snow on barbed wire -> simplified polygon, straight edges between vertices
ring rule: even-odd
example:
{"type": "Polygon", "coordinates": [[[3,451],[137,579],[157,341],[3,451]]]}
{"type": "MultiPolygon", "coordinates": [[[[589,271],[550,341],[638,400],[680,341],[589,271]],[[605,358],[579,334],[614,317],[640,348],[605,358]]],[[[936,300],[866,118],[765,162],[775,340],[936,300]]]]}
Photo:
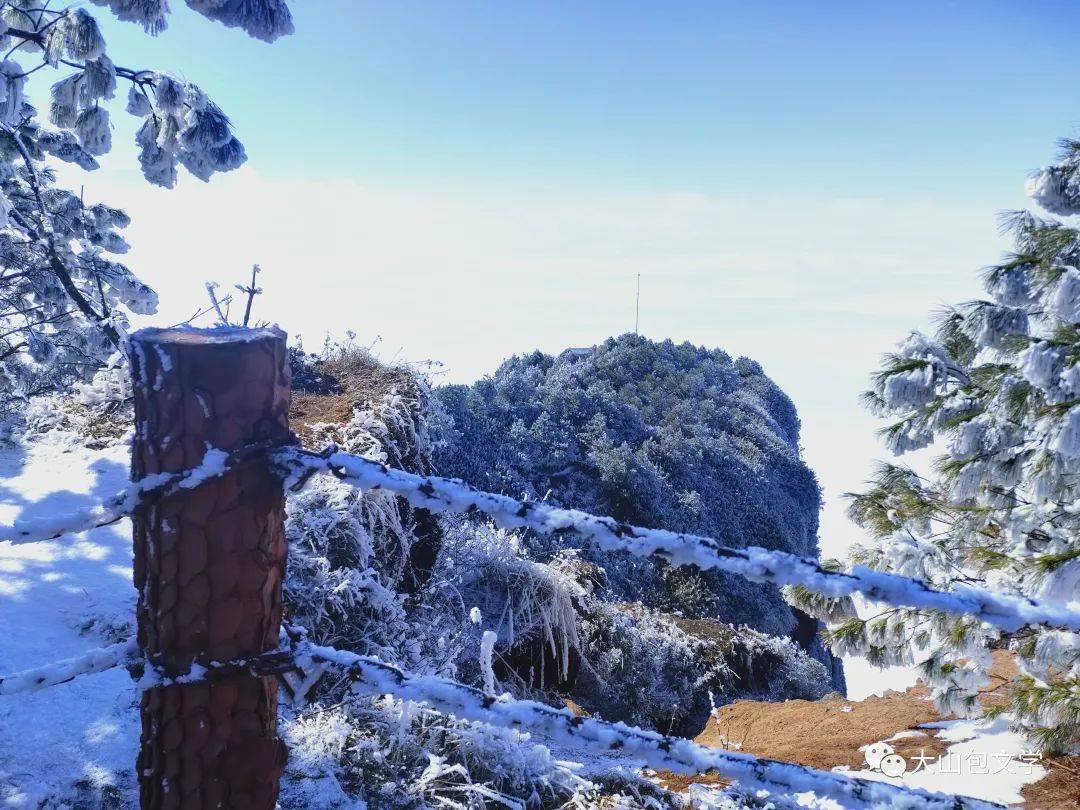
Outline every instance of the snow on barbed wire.
{"type": "Polygon", "coordinates": [[[1008,631],[1039,624],[1080,633],[1080,612],[1063,606],[1043,603],[1027,597],[958,584],[948,592],[934,590],[922,581],[855,565],[849,572],[828,571],[812,559],[757,547],[735,548],[723,546],[711,538],[627,525],[611,519],[533,501],[522,502],[507,496],[479,491],[458,480],[416,475],[387,467],[379,463],[332,449],[322,455],[293,448],[283,448],[274,457],[287,473],[287,486],[298,486],[315,472],[328,472],[363,489],[386,489],[406,498],[413,506],[436,512],[483,512],[505,529],[528,528],[547,533],[574,532],[588,537],[605,550],[624,550],[639,556],[657,556],[675,565],[693,565],[703,569],[718,568],[760,582],[802,586],[832,598],[861,594],[876,602],[938,611],[954,615],[970,615],[984,623],[1008,631]]]}
{"type": "Polygon", "coordinates": [[[102,503],[78,509],[66,514],[43,516],[17,520],[9,527],[0,527],[0,540],[22,543],[49,540],[68,534],[75,534],[114,523],[131,514],[142,497],[150,493],[170,490],[193,489],[208,480],[222,475],[229,469],[230,455],[224,451],[208,447],[200,466],[177,473],[159,473],[148,475],[130,485],[102,503]]]}
{"type": "Polygon", "coordinates": [[[919,807],[928,810],[988,810],[1001,805],[976,799],[895,786],[874,781],[856,779],[799,765],[706,747],[686,739],[668,737],[657,732],[591,717],[575,716],[568,708],[556,708],[535,701],[492,697],[480,689],[432,675],[414,676],[374,657],[302,643],[297,646],[297,661],[303,667],[308,662],[331,665],[343,669],[362,691],[424,703],[456,717],[539,734],[553,741],[596,753],[617,752],[628,755],[650,767],[691,775],[712,771],[737,782],[742,789],[759,790],[786,795],[809,792],[819,797],[833,799],[845,808],[919,807]]]}
{"type": "Polygon", "coordinates": [[[183,673],[176,675],[167,675],[152,662],[143,657],[136,639],[132,638],[109,646],[93,649],[81,655],[26,670],[0,675],[0,697],[40,690],[65,683],[81,676],[102,672],[121,666],[128,669],[135,681],[136,688],[142,691],[166,686],[224,679],[239,674],[264,675],[294,672],[298,669],[291,650],[275,650],[255,657],[222,661],[211,661],[204,664],[194,663],[183,673]]]}
{"type": "Polygon", "coordinates": [[[128,664],[139,659],[139,651],[137,643],[133,639],[101,648],[94,649],[83,655],[52,663],[44,666],[18,672],[0,675],[0,696],[8,696],[19,693],[36,691],[63,683],[80,676],[104,671],[128,664]]]}
{"type": "MultiPolygon", "coordinates": [[[[1027,597],[958,584],[948,592],[934,590],[921,580],[855,565],[849,572],[828,570],[812,559],[758,547],[734,548],[721,545],[712,538],[628,525],[605,517],[479,491],[458,480],[417,475],[339,451],[321,455],[289,446],[273,453],[274,460],[287,472],[286,485],[295,488],[316,472],[332,472],[342,480],[365,489],[390,491],[407,499],[412,506],[436,512],[467,513],[478,511],[489,515],[497,525],[507,529],[528,528],[547,533],[576,532],[593,540],[606,550],[623,550],[642,557],[657,556],[673,564],[725,570],[755,581],[804,587],[834,599],[861,594],[876,602],[971,617],[1011,633],[1029,624],[1080,633],[1080,612],[1063,606],[1041,602],[1027,597]]],[[[191,488],[228,470],[229,455],[209,447],[201,466],[181,473],[150,475],[105,502],[67,515],[28,519],[0,532],[0,540],[27,541],[49,539],[111,523],[129,514],[142,494],[166,487],[191,488]]]]}
{"type": "Polygon", "coordinates": [[[1001,806],[972,798],[903,788],[822,771],[794,764],[711,748],[630,725],[575,715],[567,708],[555,708],[539,702],[493,696],[480,689],[434,675],[412,675],[378,658],[308,643],[302,631],[292,631],[292,648],[277,650],[249,659],[192,665],[186,673],[168,677],[142,658],[134,639],[91,651],[83,656],[0,677],[0,696],[8,696],[56,685],[86,675],[126,665],[135,677],[138,690],[222,679],[242,674],[267,675],[328,666],[341,670],[363,692],[427,704],[457,718],[538,734],[559,743],[600,754],[615,752],[631,756],[649,767],[692,775],[713,771],[740,784],[740,788],[787,795],[809,792],[849,808],[912,807],[947,810],[990,810],[1001,806]]]}

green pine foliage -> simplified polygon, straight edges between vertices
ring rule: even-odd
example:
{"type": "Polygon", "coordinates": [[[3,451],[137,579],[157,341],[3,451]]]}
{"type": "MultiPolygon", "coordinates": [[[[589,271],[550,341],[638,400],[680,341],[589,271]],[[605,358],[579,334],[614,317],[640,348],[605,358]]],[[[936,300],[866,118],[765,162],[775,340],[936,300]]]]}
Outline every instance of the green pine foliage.
{"type": "MultiPolygon", "coordinates": [[[[881,463],[864,491],[849,494],[849,517],[866,531],[867,541],[853,550],[847,563],[921,579],[940,590],[970,583],[1064,604],[1080,599],[1080,233],[1069,223],[1023,211],[1003,216],[1003,225],[1014,238],[1014,250],[982,274],[987,297],[947,308],[938,314],[936,335],[910,334],[873,375],[863,403],[888,422],[879,433],[896,455],[932,446],[941,452],[926,473],[897,463],[881,463]]],[[[1005,634],[971,618],[958,619],[933,611],[886,608],[866,619],[804,593],[789,593],[789,599],[831,622],[826,637],[835,653],[862,654],[878,665],[918,663],[941,709],[967,715],[979,712],[978,689],[987,686],[991,650],[1009,650],[1019,659],[1022,674],[1006,687],[1009,713],[1040,747],[1053,752],[1080,749],[1080,636],[1033,626],[1005,634]]],[[[1069,141],[1060,162],[1037,173],[1028,187],[1034,199],[1058,215],[1080,214],[1080,142],[1069,141]]]]}

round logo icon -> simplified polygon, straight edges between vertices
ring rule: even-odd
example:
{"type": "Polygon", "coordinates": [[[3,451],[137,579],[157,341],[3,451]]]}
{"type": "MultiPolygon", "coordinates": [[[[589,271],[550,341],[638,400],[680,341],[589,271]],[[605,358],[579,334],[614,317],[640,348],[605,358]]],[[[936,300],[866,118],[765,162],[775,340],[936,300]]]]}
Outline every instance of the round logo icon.
{"type": "Polygon", "coordinates": [[[880,769],[883,774],[890,777],[897,778],[902,777],[907,769],[907,765],[906,761],[901,755],[894,753],[890,753],[881,758],[880,764],[880,769]]]}
{"type": "Polygon", "coordinates": [[[864,758],[871,771],[880,769],[883,758],[894,753],[893,747],[883,742],[877,742],[867,746],[863,746],[864,758]]]}

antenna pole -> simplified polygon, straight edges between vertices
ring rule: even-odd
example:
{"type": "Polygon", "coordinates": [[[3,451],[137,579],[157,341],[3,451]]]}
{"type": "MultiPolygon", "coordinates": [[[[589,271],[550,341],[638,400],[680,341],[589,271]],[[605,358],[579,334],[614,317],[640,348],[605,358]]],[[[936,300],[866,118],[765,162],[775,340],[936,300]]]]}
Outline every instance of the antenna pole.
{"type": "Polygon", "coordinates": [[[640,272],[637,276],[637,285],[635,305],[635,326],[634,331],[635,337],[639,332],[640,295],[640,285],[641,275],[640,272]]]}

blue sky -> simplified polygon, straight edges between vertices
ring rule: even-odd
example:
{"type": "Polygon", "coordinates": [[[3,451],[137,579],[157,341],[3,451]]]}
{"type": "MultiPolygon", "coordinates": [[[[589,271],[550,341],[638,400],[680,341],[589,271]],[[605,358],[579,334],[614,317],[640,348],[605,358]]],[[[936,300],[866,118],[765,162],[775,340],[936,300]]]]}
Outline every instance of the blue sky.
{"type": "Polygon", "coordinates": [[[440,361],[438,381],[473,381],[513,353],[589,345],[632,328],[635,276],[642,274],[642,332],[752,356],[793,398],[802,418],[805,455],[825,489],[821,542],[826,554],[841,554],[859,534],[843,515],[842,492],[858,489],[883,451],[857,398],[881,355],[913,328],[926,328],[934,308],[980,295],[977,271],[1007,247],[995,226],[998,211],[1025,205],[1024,178],[1053,155],[1055,139],[1078,132],[1080,69],[1074,49],[1080,11],[1066,3],[448,2],[318,2],[295,4],[298,34],[269,46],[208,22],[177,3],[168,32],[153,40],[131,25],[107,24],[110,53],[118,65],[165,68],[201,85],[231,115],[251,157],[245,168],[203,184],[184,174],[173,192],[149,188],[139,175],[131,143],[135,122],[117,108],[114,151],[95,175],[65,169],[64,181],[132,212],[130,266],[163,295],[156,324],[180,322],[205,303],[204,281],[244,282],[253,261],[264,267],[256,316],[279,324],[310,349],[351,329],[385,358],[440,361]]]}
{"type": "Polygon", "coordinates": [[[297,34],[270,46],[209,23],[177,3],[168,31],[153,41],[131,26],[113,24],[108,31],[111,50],[121,64],[165,67],[203,85],[233,117],[261,171],[305,176],[347,174],[370,182],[480,185],[528,184],[737,193],[748,185],[780,192],[809,186],[833,194],[942,194],[958,188],[994,194],[1049,153],[1053,139],[1075,130],[1075,36],[1080,13],[1072,3],[966,2],[881,3],[581,2],[318,2],[294,2],[297,34]]]}
{"type": "MultiPolygon", "coordinates": [[[[754,357],[793,399],[802,418],[804,455],[822,483],[825,499],[820,536],[823,553],[840,556],[860,534],[844,515],[843,492],[858,489],[883,451],[858,397],[881,355],[913,328],[927,328],[934,309],[980,295],[977,272],[1008,246],[996,227],[997,212],[1026,205],[1024,178],[1054,155],[1056,138],[1080,133],[1080,62],[1075,57],[1080,8],[1068,2],[599,2],[295,1],[297,34],[269,46],[206,21],[175,0],[170,28],[156,40],[115,21],[104,26],[113,60],[128,67],[166,69],[199,84],[230,114],[251,158],[244,168],[204,184],[183,174],[175,191],[152,189],[140,178],[131,146],[136,123],[117,108],[114,151],[91,176],[66,166],[61,179],[132,213],[130,266],[163,296],[155,324],[177,323],[205,304],[204,281],[245,282],[252,262],[264,266],[256,316],[279,324],[310,349],[350,329],[386,359],[438,360],[436,381],[473,381],[513,353],[588,345],[633,328],[635,277],[642,274],[641,332],[754,357]]],[[[849,683],[888,687],[886,676],[849,668],[849,683]]]]}

